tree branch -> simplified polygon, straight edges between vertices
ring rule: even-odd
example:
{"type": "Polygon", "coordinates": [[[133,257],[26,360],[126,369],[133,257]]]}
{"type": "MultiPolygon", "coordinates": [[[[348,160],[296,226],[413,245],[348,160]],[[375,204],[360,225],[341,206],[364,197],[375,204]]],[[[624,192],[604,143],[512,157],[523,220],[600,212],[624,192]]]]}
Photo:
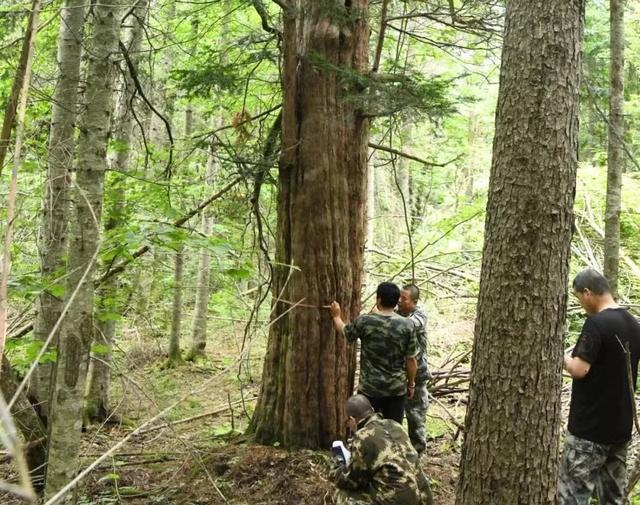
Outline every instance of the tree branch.
{"type": "Polygon", "coordinates": [[[169,139],[170,146],[169,149],[169,158],[164,173],[165,178],[169,179],[172,174],[173,155],[174,147],[174,141],[169,121],[165,118],[163,114],[158,111],[146,96],[139,79],[136,67],[129,55],[128,50],[122,41],[119,41],[119,48],[124,58],[131,77],[133,81],[138,94],[152,111],[161,119],[165,126],[169,139]]]}
{"type": "Polygon", "coordinates": [[[384,151],[408,159],[421,163],[427,166],[443,167],[453,163],[461,158],[463,154],[458,155],[457,157],[449,161],[442,163],[429,162],[423,159],[407,153],[400,151],[396,149],[369,142],[368,146],[374,149],[384,151]]]}
{"type": "Polygon", "coordinates": [[[281,32],[277,29],[270,25],[268,13],[265,7],[260,0],[251,0],[251,3],[258,14],[261,20],[263,30],[269,33],[274,34],[281,38],[281,32]]]}
{"type": "Polygon", "coordinates": [[[371,70],[373,74],[377,71],[379,67],[386,29],[387,23],[387,14],[388,0],[383,0],[381,11],[381,17],[379,33],[376,49],[373,65],[371,70]]]}

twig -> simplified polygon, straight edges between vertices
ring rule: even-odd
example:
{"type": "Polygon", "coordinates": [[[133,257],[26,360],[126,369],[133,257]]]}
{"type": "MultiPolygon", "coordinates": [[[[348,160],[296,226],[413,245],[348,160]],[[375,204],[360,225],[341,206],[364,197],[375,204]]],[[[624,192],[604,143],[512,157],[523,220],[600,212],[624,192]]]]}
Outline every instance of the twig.
{"type": "Polygon", "coordinates": [[[192,139],[197,139],[202,137],[214,135],[219,132],[227,129],[236,128],[243,125],[247,123],[268,115],[283,107],[281,103],[271,108],[254,116],[248,118],[240,122],[223,126],[194,136],[193,135],[192,139]]]}
{"type": "Polygon", "coordinates": [[[164,123],[169,139],[169,155],[167,165],[164,172],[165,178],[169,179],[172,173],[174,142],[170,124],[167,118],[155,108],[146,96],[140,82],[135,64],[132,61],[127,48],[122,41],[119,41],[119,47],[124,59],[137,92],[150,109],[164,123]]]}
{"type": "Polygon", "coordinates": [[[624,345],[616,333],[615,336],[621,347],[625,355],[625,361],[627,373],[628,386],[628,390],[630,397],[633,418],[634,424],[636,428],[637,433],[640,434],[640,425],[637,414],[637,409],[635,399],[635,386],[633,381],[632,372],[629,344],[629,342],[625,342],[624,345]]]}
{"type": "Polygon", "coordinates": [[[455,417],[448,409],[444,404],[435,397],[430,394],[428,394],[429,398],[436,402],[447,414],[450,418],[454,424],[459,430],[464,431],[464,427],[455,417]]]}
{"type": "Polygon", "coordinates": [[[299,303],[301,302],[296,303],[280,298],[276,301],[289,305],[295,305],[299,307],[310,308],[318,309],[323,308],[330,308],[330,305],[323,305],[311,304],[299,303]]]}
{"type": "Polygon", "coordinates": [[[13,494],[19,496],[30,503],[35,503],[36,496],[32,486],[28,465],[23,452],[19,438],[10,412],[10,408],[6,403],[4,396],[0,390],[0,439],[9,452],[13,457],[16,468],[20,477],[20,486],[0,481],[0,488],[13,494]]]}
{"type": "MultiPolygon", "coordinates": [[[[213,416],[227,411],[231,409],[233,405],[241,404],[243,400],[236,400],[235,402],[230,402],[225,406],[214,409],[201,414],[175,421],[168,422],[139,431],[137,435],[141,435],[167,427],[182,424],[203,418],[213,416]]],[[[254,397],[246,400],[250,401],[257,399],[254,397]]]]}
{"type": "Polygon", "coordinates": [[[380,145],[375,143],[369,142],[368,146],[374,149],[383,151],[421,163],[427,166],[440,167],[444,167],[460,159],[463,155],[461,154],[449,161],[442,163],[438,163],[427,161],[423,159],[407,153],[398,150],[393,148],[380,145]]]}
{"type": "Polygon", "coordinates": [[[596,102],[592,88],[588,81],[585,80],[585,85],[592,103],[598,114],[601,118],[610,128],[614,133],[618,140],[621,144],[623,148],[625,153],[632,163],[640,170],[640,165],[631,152],[627,144],[622,137],[618,131],[611,127],[609,119],[596,102]]]}

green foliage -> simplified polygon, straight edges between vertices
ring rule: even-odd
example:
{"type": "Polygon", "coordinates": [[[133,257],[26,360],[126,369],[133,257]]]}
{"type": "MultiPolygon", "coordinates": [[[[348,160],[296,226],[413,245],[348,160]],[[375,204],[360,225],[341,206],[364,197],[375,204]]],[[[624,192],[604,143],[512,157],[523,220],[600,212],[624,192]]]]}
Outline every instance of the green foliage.
{"type": "MultiPolygon", "coordinates": [[[[26,372],[35,360],[43,345],[42,341],[34,339],[29,335],[20,339],[10,339],[6,341],[5,347],[7,355],[14,369],[22,374],[26,372]]],[[[56,360],[57,353],[55,348],[51,344],[46,352],[40,357],[39,363],[54,363],[56,360]]]]}

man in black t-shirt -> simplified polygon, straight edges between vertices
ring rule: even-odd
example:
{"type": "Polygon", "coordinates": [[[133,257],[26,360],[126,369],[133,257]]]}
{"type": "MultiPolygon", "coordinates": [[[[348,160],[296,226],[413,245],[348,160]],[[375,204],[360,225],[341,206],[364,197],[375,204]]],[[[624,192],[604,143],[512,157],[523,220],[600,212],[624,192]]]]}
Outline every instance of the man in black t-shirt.
{"type": "Polygon", "coordinates": [[[601,505],[626,505],[627,488],[626,455],[633,427],[632,392],[628,378],[626,349],[630,354],[631,372],[634,386],[636,381],[640,356],[640,325],[626,310],[615,303],[607,279],[595,270],[585,269],[573,281],[573,291],[588,315],[580,336],[571,354],[564,357],[564,367],[573,378],[567,437],[561,464],[559,486],[559,505],[587,505],[595,489],[601,505]]]}

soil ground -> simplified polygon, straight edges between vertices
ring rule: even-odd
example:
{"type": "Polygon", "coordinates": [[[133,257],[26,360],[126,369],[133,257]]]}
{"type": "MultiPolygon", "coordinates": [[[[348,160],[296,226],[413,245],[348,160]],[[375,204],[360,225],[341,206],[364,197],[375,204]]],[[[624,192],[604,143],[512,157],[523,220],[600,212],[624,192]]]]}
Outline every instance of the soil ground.
{"type": "MultiPolygon", "coordinates": [[[[81,467],[86,467],[138,427],[181,398],[179,403],[162,417],[146,426],[149,431],[132,437],[101,464],[76,490],[77,503],[81,505],[116,504],[168,504],[185,505],[208,504],[258,505],[295,504],[331,504],[332,483],[327,479],[332,457],[325,451],[286,451],[280,448],[255,445],[243,434],[253,409],[258,391],[264,342],[257,339],[248,359],[239,364],[236,359],[242,350],[241,334],[229,327],[213,336],[217,343],[209,347],[206,358],[196,363],[186,363],[174,368],[165,368],[164,343],[129,335],[129,348],[116,354],[112,399],[116,422],[89,427],[83,435],[81,467]]],[[[430,407],[427,423],[431,439],[428,452],[422,459],[423,472],[431,479],[436,505],[453,505],[461,436],[449,417],[453,414],[461,423],[465,408],[444,402],[442,409],[438,404],[430,407]]],[[[457,323],[455,327],[437,327],[433,340],[435,365],[469,337],[470,325],[457,323]],[[445,346],[440,339],[447,335],[445,346]]],[[[0,475],[9,481],[16,476],[6,462],[0,469],[0,475]]],[[[0,502],[7,505],[20,502],[0,493],[0,502]]]]}

